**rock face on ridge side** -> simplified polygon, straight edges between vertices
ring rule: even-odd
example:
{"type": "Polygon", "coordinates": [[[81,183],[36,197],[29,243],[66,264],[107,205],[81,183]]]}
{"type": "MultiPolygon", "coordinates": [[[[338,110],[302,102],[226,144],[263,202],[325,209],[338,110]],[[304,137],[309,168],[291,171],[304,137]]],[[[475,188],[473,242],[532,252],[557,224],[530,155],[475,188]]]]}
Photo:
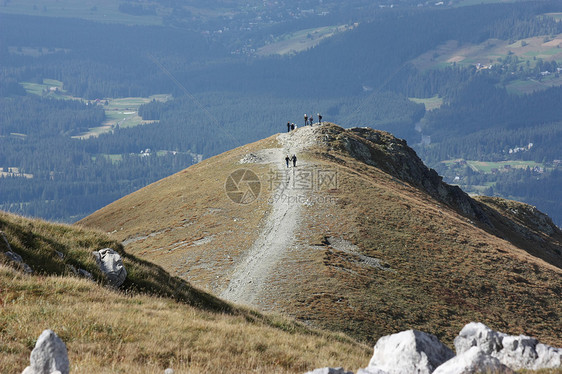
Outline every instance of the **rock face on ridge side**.
{"type": "Polygon", "coordinates": [[[465,215],[478,220],[488,225],[491,224],[484,212],[471,198],[458,187],[447,185],[435,170],[427,168],[414,151],[408,146],[406,141],[395,137],[388,133],[367,128],[353,128],[348,131],[354,136],[345,136],[342,143],[344,148],[353,156],[367,164],[378,167],[399,179],[421,188],[437,199],[450,206],[457,209],[465,215]]]}

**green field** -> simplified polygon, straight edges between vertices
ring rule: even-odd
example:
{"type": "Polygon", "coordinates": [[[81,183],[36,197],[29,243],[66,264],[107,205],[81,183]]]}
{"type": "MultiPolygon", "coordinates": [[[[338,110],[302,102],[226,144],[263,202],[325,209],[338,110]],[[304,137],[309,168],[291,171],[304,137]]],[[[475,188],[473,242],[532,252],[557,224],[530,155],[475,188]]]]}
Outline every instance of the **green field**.
{"type": "Polygon", "coordinates": [[[557,77],[553,74],[543,77],[542,77],[540,81],[535,79],[519,80],[515,80],[511,82],[505,86],[509,93],[524,95],[522,94],[528,94],[537,91],[543,90],[551,87],[562,86],[562,77],[557,77]]]}
{"type": "Polygon", "coordinates": [[[57,80],[51,79],[44,79],[42,83],[22,82],[21,84],[26,91],[26,92],[40,96],[41,96],[59,99],[73,99],[71,96],[67,95],[63,88],[63,83],[57,80]],[[50,89],[52,88],[56,88],[56,91],[50,89]]]}
{"type": "Polygon", "coordinates": [[[115,23],[120,23],[130,25],[158,25],[162,24],[162,17],[158,15],[150,15],[136,16],[122,13],[118,10],[119,2],[112,0],[62,0],[39,2],[35,0],[18,0],[16,1],[3,1],[0,7],[0,13],[32,15],[38,16],[59,17],[78,18],[100,22],[115,23]]]}
{"type": "Polygon", "coordinates": [[[108,104],[107,105],[103,104],[105,110],[106,119],[101,126],[89,129],[88,132],[75,136],[75,138],[83,139],[101,134],[112,130],[115,126],[124,127],[132,127],[147,123],[151,123],[154,121],[144,121],[138,114],[138,109],[140,105],[148,103],[153,100],[160,101],[168,101],[172,96],[168,94],[160,94],[158,95],[153,95],[147,98],[139,97],[120,98],[112,99],[105,99],[101,101],[103,103],[107,100],[108,104]]]}
{"type": "MultiPolygon", "coordinates": [[[[73,137],[83,139],[98,135],[110,131],[116,126],[125,127],[133,127],[141,124],[153,122],[154,121],[144,121],[138,114],[138,109],[140,105],[148,103],[153,100],[160,101],[167,101],[173,97],[168,94],[159,94],[148,97],[108,98],[93,102],[104,107],[106,119],[101,126],[91,128],[86,132],[73,137]],[[107,100],[107,105],[104,104],[107,100]]],[[[51,79],[44,79],[42,83],[23,82],[21,83],[27,93],[49,98],[67,100],[78,100],[89,101],[68,95],[64,89],[63,82],[51,79]]]]}
{"type": "MultiPolygon", "coordinates": [[[[466,165],[468,165],[473,171],[481,173],[492,173],[492,169],[497,169],[498,172],[506,172],[512,169],[526,169],[527,167],[532,168],[537,167],[541,167],[546,169],[544,164],[531,161],[518,161],[520,160],[508,161],[491,162],[481,161],[476,161],[466,160],[466,165]]],[[[440,162],[450,167],[454,167],[453,166],[463,160],[455,159],[453,160],[448,160],[440,162]]]]}
{"type": "Polygon", "coordinates": [[[343,32],[352,29],[355,25],[350,26],[342,25],[336,25],[332,26],[327,26],[309,29],[300,30],[292,33],[284,34],[276,38],[270,43],[258,49],[257,54],[264,56],[277,54],[280,55],[292,54],[306,50],[315,46],[325,39],[330,37],[339,32],[343,32]]]}
{"type": "Polygon", "coordinates": [[[443,98],[442,98],[437,95],[434,96],[430,98],[409,98],[409,100],[414,101],[412,102],[424,104],[426,111],[429,111],[440,108],[443,103],[443,98]]]}

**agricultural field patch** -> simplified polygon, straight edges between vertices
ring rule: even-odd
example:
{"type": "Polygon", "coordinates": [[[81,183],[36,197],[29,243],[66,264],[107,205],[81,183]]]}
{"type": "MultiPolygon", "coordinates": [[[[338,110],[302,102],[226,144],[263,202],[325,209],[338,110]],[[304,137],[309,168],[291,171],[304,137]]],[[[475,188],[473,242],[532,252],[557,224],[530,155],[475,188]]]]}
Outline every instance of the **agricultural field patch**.
{"type": "Polygon", "coordinates": [[[168,94],[159,94],[148,97],[109,98],[94,100],[86,100],[69,95],[64,89],[63,82],[52,79],[44,79],[43,83],[23,82],[21,84],[28,93],[48,98],[68,100],[81,100],[93,105],[99,105],[104,107],[106,119],[100,126],[90,128],[88,132],[74,136],[74,138],[85,139],[93,136],[96,137],[103,133],[110,131],[117,126],[124,127],[132,127],[143,124],[155,122],[153,121],[144,121],[138,114],[138,108],[143,104],[151,102],[152,100],[165,102],[173,97],[168,94]]]}
{"type": "Polygon", "coordinates": [[[114,23],[118,23],[130,25],[162,25],[162,17],[158,15],[144,15],[140,16],[123,13],[119,11],[119,2],[108,0],[85,0],[81,1],[69,0],[61,0],[45,2],[39,2],[32,0],[19,0],[15,1],[4,1],[0,7],[0,13],[13,14],[54,17],[77,18],[101,22],[114,23]]]}
{"type": "Polygon", "coordinates": [[[337,33],[347,31],[352,29],[357,25],[341,25],[337,26],[328,26],[310,29],[300,30],[293,33],[284,34],[276,38],[268,44],[258,49],[257,54],[262,56],[295,54],[313,47],[317,45],[323,40],[333,36],[337,33]]]}
{"type": "Polygon", "coordinates": [[[543,90],[551,87],[562,86],[562,77],[557,77],[553,74],[543,77],[539,80],[537,79],[515,80],[511,82],[505,86],[508,92],[514,94],[530,94],[534,92],[543,90]]]}
{"type": "Polygon", "coordinates": [[[490,39],[478,44],[462,44],[453,40],[447,42],[419,56],[411,62],[419,69],[432,69],[446,66],[461,65],[467,66],[480,64],[478,68],[485,68],[496,63],[499,58],[504,58],[510,55],[514,55],[520,58],[524,64],[528,60],[531,67],[536,64],[536,59],[541,58],[546,61],[562,61],[562,33],[552,38],[541,36],[519,40],[511,44],[507,41],[496,39],[490,39]]]}
{"type": "Polygon", "coordinates": [[[533,161],[524,161],[520,160],[502,161],[495,162],[456,159],[452,160],[447,160],[440,162],[450,168],[466,166],[470,167],[475,172],[482,173],[507,172],[513,169],[540,168],[547,169],[544,164],[533,161]]]}
{"type": "Polygon", "coordinates": [[[73,99],[63,88],[63,82],[57,80],[51,79],[43,79],[43,83],[26,82],[22,82],[21,84],[27,93],[34,94],[39,96],[57,99],[73,99]]]}
{"type": "Polygon", "coordinates": [[[440,108],[443,103],[443,98],[438,96],[439,95],[436,95],[430,98],[409,98],[409,100],[414,101],[412,102],[424,104],[426,112],[427,111],[429,111],[440,108]]]}

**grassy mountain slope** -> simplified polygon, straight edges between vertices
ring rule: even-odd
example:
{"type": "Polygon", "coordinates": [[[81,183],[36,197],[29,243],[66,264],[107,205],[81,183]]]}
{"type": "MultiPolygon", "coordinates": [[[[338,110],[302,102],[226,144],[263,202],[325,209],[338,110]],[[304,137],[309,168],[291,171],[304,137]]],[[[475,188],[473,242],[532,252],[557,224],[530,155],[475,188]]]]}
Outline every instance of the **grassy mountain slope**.
{"type": "Polygon", "coordinates": [[[172,366],[177,372],[210,373],[233,372],[248,372],[297,373],[329,364],[358,368],[367,365],[371,349],[344,336],[310,329],[281,317],[263,315],[244,309],[236,308],[192,287],[184,281],[170,276],[160,268],[125,253],[118,243],[99,232],[23,218],[0,212],[0,230],[4,232],[9,244],[34,270],[34,275],[26,275],[11,266],[4,253],[8,247],[0,237],[0,366],[2,373],[20,373],[29,362],[29,355],[40,333],[47,328],[54,330],[66,343],[73,373],[155,373],[172,366]],[[121,291],[116,291],[105,287],[90,252],[110,245],[122,253],[129,278],[121,291]],[[69,265],[86,269],[96,277],[94,282],[71,275],[69,265]],[[64,253],[61,259],[55,251],[64,253]]]}
{"type": "Polygon", "coordinates": [[[345,332],[359,339],[372,343],[382,335],[411,328],[432,332],[449,344],[465,323],[476,320],[502,331],[532,335],[550,344],[561,346],[562,338],[559,323],[562,311],[559,295],[562,289],[562,233],[547,217],[523,204],[498,199],[475,201],[455,187],[447,186],[434,171],[427,169],[405,142],[387,133],[368,129],[343,129],[334,125],[300,129],[288,135],[274,136],[214,157],[125,197],[81,221],[83,225],[101,228],[116,240],[124,241],[127,251],[155,262],[171,272],[215,294],[223,292],[257,238],[267,234],[264,230],[276,205],[271,203],[279,160],[265,162],[263,156],[297,148],[303,171],[336,170],[337,188],[303,190],[297,203],[302,211],[296,227],[290,234],[294,239],[270,272],[255,305],[261,309],[281,311],[313,325],[345,332]],[[223,187],[230,172],[241,168],[251,169],[260,177],[262,189],[259,199],[243,206],[230,201],[223,187]],[[263,161],[240,164],[253,158],[263,161]]]}

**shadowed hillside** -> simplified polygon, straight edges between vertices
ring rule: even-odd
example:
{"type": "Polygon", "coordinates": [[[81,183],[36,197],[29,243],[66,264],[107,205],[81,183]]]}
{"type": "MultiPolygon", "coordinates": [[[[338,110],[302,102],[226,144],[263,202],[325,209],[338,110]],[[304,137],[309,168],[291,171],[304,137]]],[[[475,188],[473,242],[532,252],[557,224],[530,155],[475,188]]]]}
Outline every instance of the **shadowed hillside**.
{"type": "Polygon", "coordinates": [[[546,216],[527,205],[500,199],[472,199],[458,188],[445,185],[434,171],[427,169],[405,142],[387,133],[369,129],[345,129],[330,124],[303,128],[238,148],[207,160],[123,198],[81,221],[82,225],[100,228],[124,243],[127,251],[158,264],[172,273],[227,300],[286,313],[308,324],[345,332],[359,339],[372,343],[382,335],[413,328],[432,333],[449,343],[466,322],[481,321],[495,329],[514,334],[525,333],[556,346],[562,345],[562,333],[559,328],[562,307],[559,296],[562,290],[562,233],[546,216]],[[232,186],[251,193],[257,179],[247,179],[241,169],[250,171],[257,176],[261,188],[257,198],[238,203],[228,197],[232,186]],[[283,157],[294,153],[298,155],[297,167],[286,168],[283,157]]]}

